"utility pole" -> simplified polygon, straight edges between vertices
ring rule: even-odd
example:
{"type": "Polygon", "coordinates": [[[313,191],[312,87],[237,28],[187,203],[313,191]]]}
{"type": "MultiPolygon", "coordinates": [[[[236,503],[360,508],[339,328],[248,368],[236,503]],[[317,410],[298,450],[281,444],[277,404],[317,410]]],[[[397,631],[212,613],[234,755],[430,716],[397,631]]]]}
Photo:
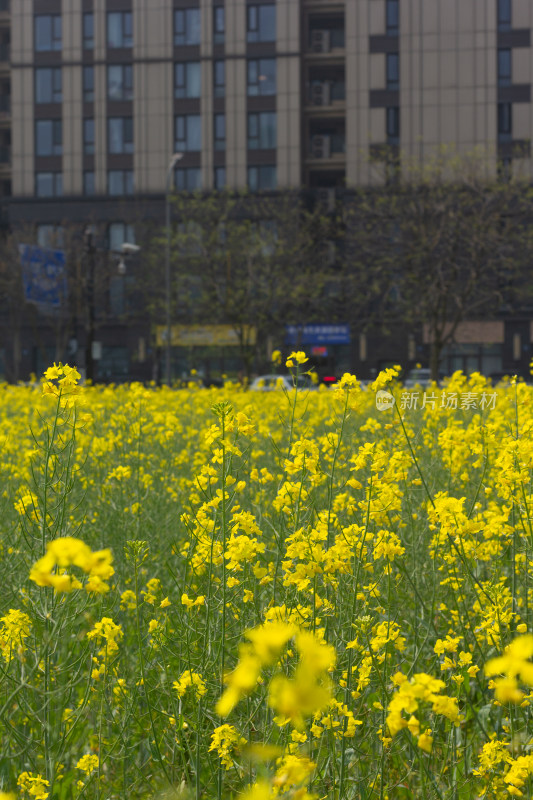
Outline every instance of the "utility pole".
{"type": "Polygon", "coordinates": [[[93,347],[95,328],[95,271],[96,249],[94,241],[94,228],[88,225],[85,231],[85,246],[87,259],[86,280],[87,317],[86,330],[85,359],[85,376],[87,381],[94,381],[94,366],[93,347]]]}

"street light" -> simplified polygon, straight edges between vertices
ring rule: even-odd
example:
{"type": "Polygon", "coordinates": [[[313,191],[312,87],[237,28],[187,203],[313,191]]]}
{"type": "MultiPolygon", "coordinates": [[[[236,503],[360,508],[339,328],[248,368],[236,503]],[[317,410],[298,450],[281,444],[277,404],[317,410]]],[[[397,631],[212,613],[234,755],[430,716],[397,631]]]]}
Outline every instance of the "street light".
{"type": "Polygon", "coordinates": [[[165,200],[166,240],[165,267],[166,297],[166,338],[165,371],[166,382],[169,387],[171,383],[171,303],[170,292],[171,288],[170,273],[170,206],[169,202],[170,184],[171,179],[175,166],[183,157],[183,153],[177,152],[172,157],[168,167],[166,179],[165,200]]]}

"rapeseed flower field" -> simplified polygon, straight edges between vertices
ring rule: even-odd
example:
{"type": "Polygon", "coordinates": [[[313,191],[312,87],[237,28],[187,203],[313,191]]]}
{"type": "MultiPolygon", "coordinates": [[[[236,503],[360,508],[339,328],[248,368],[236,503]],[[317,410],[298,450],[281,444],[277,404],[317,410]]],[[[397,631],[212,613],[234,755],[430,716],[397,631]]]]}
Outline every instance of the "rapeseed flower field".
{"type": "MultiPolygon", "coordinates": [[[[62,364],[49,368],[39,386],[0,386],[0,800],[144,800],[150,798],[283,800],[492,799],[533,796],[533,483],[533,389],[513,380],[494,389],[483,376],[455,374],[442,387],[406,392],[397,382],[398,368],[386,369],[366,392],[350,374],[329,391],[249,392],[230,386],[220,390],[155,388],[141,386],[81,387],[76,369],[62,364]],[[376,408],[376,393],[390,392],[395,401],[376,408]]],[[[295,376],[307,369],[305,353],[293,353],[286,364],[295,376]]]]}

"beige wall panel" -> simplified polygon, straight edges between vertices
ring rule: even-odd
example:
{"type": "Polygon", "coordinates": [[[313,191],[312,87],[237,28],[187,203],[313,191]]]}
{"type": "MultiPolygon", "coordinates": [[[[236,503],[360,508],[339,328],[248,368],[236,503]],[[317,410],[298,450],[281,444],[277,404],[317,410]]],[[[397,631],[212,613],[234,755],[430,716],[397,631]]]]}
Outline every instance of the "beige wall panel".
{"type": "Polygon", "coordinates": [[[444,144],[450,144],[458,141],[457,108],[455,104],[448,106],[443,106],[441,114],[441,132],[440,141],[444,144]]]}
{"type": "Polygon", "coordinates": [[[437,105],[424,105],[423,112],[423,133],[424,143],[433,144],[439,142],[440,132],[440,111],[437,105]]]}
{"type": "Polygon", "coordinates": [[[473,147],[475,142],[475,108],[473,104],[466,105],[459,105],[457,112],[457,123],[459,143],[462,144],[468,143],[470,147],[473,147]]]}
{"type": "Polygon", "coordinates": [[[245,0],[227,0],[225,7],[225,17],[226,39],[225,45],[226,53],[239,54],[245,54],[246,50],[246,5],[245,0]]]}
{"type": "Polygon", "coordinates": [[[474,86],[476,78],[475,71],[475,60],[474,53],[469,47],[468,49],[460,50],[457,54],[457,84],[461,86],[474,86]]]}
{"type": "Polygon", "coordinates": [[[457,70],[457,60],[455,50],[440,52],[439,65],[439,76],[441,88],[451,88],[457,86],[458,79],[457,70]]]}
{"type": "Polygon", "coordinates": [[[531,28],[533,24],[533,9],[531,4],[531,0],[512,0],[512,15],[511,19],[513,28],[531,28]]]}
{"type": "Polygon", "coordinates": [[[513,48],[512,53],[512,82],[518,84],[530,84],[532,80],[531,67],[531,50],[528,48],[513,48]]]}
{"type": "Polygon", "coordinates": [[[346,49],[345,64],[346,99],[345,129],[346,141],[346,186],[354,186],[365,178],[367,169],[362,170],[360,150],[364,141],[365,157],[367,153],[366,134],[361,134],[360,123],[365,123],[368,110],[369,64],[367,51],[369,16],[371,3],[348,3],[345,8],[346,49]]]}
{"type": "Polygon", "coordinates": [[[439,86],[439,58],[437,52],[426,52],[421,55],[423,65],[422,74],[424,87],[434,90],[439,86]]]}
{"type": "Polygon", "coordinates": [[[173,50],[173,17],[171,0],[133,0],[133,30],[134,58],[171,58],[173,50]]]}
{"type": "Polygon", "coordinates": [[[94,26],[94,46],[95,44],[94,54],[95,60],[100,59],[105,61],[107,49],[106,6],[106,0],[93,0],[94,26]]]}
{"type": "Polygon", "coordinates": [[[134,106],[134,163],[136,192],[164,192],[168,166],[174,151],[173,130],[172,67],[170,63],[155,63],[137,64],[134,68],[134,80],[138,90],[138,99],[134,106]]]}
{"type": "Polygon", "coordinates": [[[213,6],[210,0],[200,0],[201,28],[201,38],[200,51],[202,57],[208,57],[212,56],[213,50],[213,35],[214,31],[213,10],[213,6]]]}
{"type": "Polygon", "coordinates": [[[300,68],[299,59],[295,57],[278,57],[278,86],[282,87],[282,92],[278,91],[277,102],[277,179],[279,188],[294,187],[301,183],[301,171],[300,88],[300,68]]]}
{"type": "Polygon", "coordinates": [[[373,53],[369,55],[370,75],[369,89],[381,89],[385,88],[386,76],[386,56],[382,53],[373,53]]]}
{"type": "MultiPolygon", "coordinates": [[[[447,2],[439,2],[439,32],[444,35],[449,34],[455,36],[457,29],[457,4],[451,0],[447,0],[447,2]]],[[[462,0],[465,4],[469,4],[469,0],[462,0]]]]}
{"type": "Polygon", "coordinates": [[[277,0],[276,23],[277,52],[297,51],[300,47],[300,23],[299,4],[291,0],[277,0]]]}
{"type": "Polygon", "coordinates": [[[83,145],[82,138],[82,117],[83,113],[81,88],[82,76],[82,66],[63,67],[63,190],[65,195],[79,194],[83,193],[83,179],[82,172],[83,156],[82,149],[83,145]]]}
{"type": "Polygon", "coordinates": [[[226,175],[228,188],[238,188],[247,185],[247,166],[246,161],[247,145],[246,92],[246,59],[229,59],[226,63],[227,76],[226,107],[226,175]]]}
{"type": "Polygon", "coordinates": [[[422,15],[421,22],[421,26],[424,36],[439,31],[439,4],[434,0],[427,0],[423,4],[420,10],[422,15]]]}
{"type": "Polygon", "coordinates": [[[522,103],[514,103],[512,106],[512,112],[513,116],[512,123],[513,139],[531,139],[531,109],[530,104],[522,103]]]}
{"type": "Polygon", "coordinates": [[[480,48],[475,53],[475,70],[476,84],[480,86],[495,86],[497,78],[497,68],[496,47],[492,48],[480,48]]]}
{"type": "Polygon", "coordinates": [[[33,61],[34,33],[33,0],[18,0],[11,3],[11,58],[13,63],[26,63],[33,61]]]}
{"type": "Polygon", "coordinates": [[[472,0],[467,2],[463,1],[458,3],[458,30],[463,31],[475,31],[475,6],[472,0]]]}
{"type": "MultiPolygon", "coordinates": [[[[438,35],[434,34],[424,34],[422,38],[422,47],[423,51],[428,52],[436,52],[439,48],[439,39],[438,35]]],[[[405,45],[410,47],[412,46],[408,38],[405,38],[405,45]]]]}
{"type": "Polygon", "coordinates": [[[370,143],[382,143],[386,141],[385,108],[371,108],[369,111],[369,128],[368,135],[370,143]]]}
{"type": "Polygon", "coordinates": [[[34,194],[34,118],[33,114],[34,90],[33,70],[29,68],[17,68],[12,71],[11,80],[12,102],[12,190],[14,196],[29,196],[34,194]]]}
{"type": "Polygon", "coordinates": [[[70,60],[79,59],[82,49],[82,5],[81,0],[62,0],[62,36],[63,60],[70,60]]]}
{"type": "Polygon", "coordinates": [[[95,102],[94,106],[95,118],[95,186],[97,194],[105,193],[107,189],[106,171],[107,167],[107,105],[106,101],[107,89],[107,76],[105,64],[95,64],[95,102]]]}
{"type": "Polygon", "coordinates": [[[202,145],[201,161],[202,169],[202,187],[205,189],[213,188],[214,178],[214,166],[213,159],[214,137],[213,94],[213,73],[211,60],[206,60],[201,63],[202,79],[202,92],[200,102],[201,113],[202,145]]]}
{"type": "Polygon", "coordinates": [[[384,34],[386,30],[385,0],[372,0],[369,3],[369,34],[371,35],[384,34]]]}

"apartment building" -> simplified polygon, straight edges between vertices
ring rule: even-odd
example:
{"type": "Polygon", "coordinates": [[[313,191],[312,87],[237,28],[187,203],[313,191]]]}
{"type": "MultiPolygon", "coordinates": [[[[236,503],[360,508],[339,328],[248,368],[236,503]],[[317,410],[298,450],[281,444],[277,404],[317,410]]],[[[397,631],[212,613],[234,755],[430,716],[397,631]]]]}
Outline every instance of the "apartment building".
{"type": "Polygon", "coordinates": [[[488,173],[532,175],[531,134],[533,127],[531,40],[533,5],[530,0],[10,0],[0,0],[0,201],[13,225],[35,224],[42,244],[61,221],[94,222],[108,229],[110,249],[135,236],[131,220],[140,216],[163,220],[166,181],[175,153],[183,154],[172,169],[173,186],[182,191],[248,187],[252,192],[304,187],[330,207],[352,187],[393,181],[405,164],[429,160],[442,145],[451,145],[461,154],[479,148],[488,155],[488,173]]]}

